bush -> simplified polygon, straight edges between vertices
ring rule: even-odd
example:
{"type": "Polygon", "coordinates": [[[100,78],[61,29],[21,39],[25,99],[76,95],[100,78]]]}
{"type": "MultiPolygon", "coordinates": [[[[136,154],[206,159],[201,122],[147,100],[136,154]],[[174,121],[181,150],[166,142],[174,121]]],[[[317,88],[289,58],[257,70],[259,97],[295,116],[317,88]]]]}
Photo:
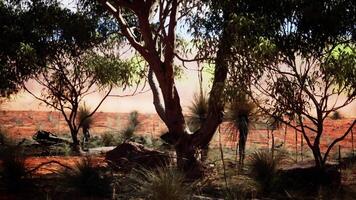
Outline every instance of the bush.
{"type": "Polygon", "coordinates": [[[183,200],[188,199],[191,195],[192,191],[188,185],[184,183],[185,178],[183,174],[176,169],[169,167],[165,168],[160,168],[155,171],[152,171],[144,169],[136,170],[131,177],[131,186],[134,190],[134,193],[138,195],[137,199],[138,198],[143,198],[153,200],[169,199],[170,200],[183,200]]]}
{"type": "Polygon", "coordinates": [[[271,155],[269,151],[263,150],[265,151],[261,150],[253,153],[250,158],[250,166],[251,170],[250,173],[254,179],[260,186],[263,192],[267,192],[271,190],[277,178],[278,167],[280,164],[285,158],[284,154],[278,154],[273,157],[271,155]]]}
{"type": "Polygon", "coordinates": [[[124,140],[128,140],[132,138],[134,136],[134,132],[135,132],[140,123],[138,120],[138,112],[136,111],[134,111],[129,114],[129,122],[127,127],[123,130],[122,129],[122,133],[124,140]]]}
{"type": "Polygon", "coordinates": [[[112,133],[108,132],[104,134],[101,137],[102,142],[102,146],[116,146],[122,142],[122,140],[120,136],[119,135],[115,135],[112,133]]]}
{"type": "Polygon", "coordinates": [[[74,169],[68,169],[62,172],[63,184],[67,187],[74,190],[79,192],[81,195],[93,197],[94,196],[110,196],[112,193],[112,188],[111,184],[112,180],[111,176],[105,174],[98,169],[92,164],[91,159],[88,157],[83,159],[77,163],[74,169]]]}
{"type": "Polygon", "coordinates": [[[229,200],[241,200],[250,199],[254,199],[255,189],[254,185],[249,184],[245,182],[246,183],[237,185],[227,188],[225,193],[224,195],[224,199],[229,200]]]}
{"type": "Polygon", "coordinates": [[[50,156],[57,155],[66,156],[70,156],[72,152],[72,149],[70,145],[68,144],[58,144],[56,145],[51,146],[53,147],[49,147],[49,154],[50,156]]]}
{"type": "Polygon", "coordinates": [[[330,118],[334,120],[342,119],[343,118],[340,112],[338,111],[334,111],[331,116],[330,118]]]}

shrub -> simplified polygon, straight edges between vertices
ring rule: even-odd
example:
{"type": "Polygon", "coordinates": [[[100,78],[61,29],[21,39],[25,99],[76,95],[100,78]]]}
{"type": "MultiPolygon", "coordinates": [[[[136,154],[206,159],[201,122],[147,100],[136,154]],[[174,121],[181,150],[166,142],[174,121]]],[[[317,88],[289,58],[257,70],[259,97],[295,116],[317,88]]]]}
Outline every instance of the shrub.
{"type": "Polygon", "coordinates": [[[49,155],[55,155],[70,156],[72,152],[72,149],[70,145],[68,144],[57,144],[59,145],[54,145],[51,147],[49,147],[49,155]]]}
{"type": "Polygon", "coordinates": [[[134,136],[134,132],[135,132],[137,128],[140,123],[138,120],[138,112],[136,111],[134,111],[129,114],[129,122],[127,127],[123,130],[122,129],[122,133],[124,140],[126,140],[130,139],[134,136]]]}
{"type": "Polygon", "coordinates": [[[108,132],[106,133],[101,136],[102,144],[104,146],[116,146],[122,142],[122,140],[120,136],[118,135],[116,136],[112,133],[108,132]]]}
{"type": "Polygon", "coordinates": [[[109,175],[105,174],[93,165],[90,158],[86,157],[76,164],[75,168],[70,170],[69,168],[62,172],[63,184],[67,187],[79,192],[81,195],[93,197],[94,196],[110,196],[112,192],[112,187],[111,185],[112,179],[109,175]]]}
{"type": "Polygon", "coordinates": [[[250,172],[252,176],[255,180],[260,185],[263,192],[267,192],[271,190],[277,178],[277,175],[278,167],[280,164],[285,158],[284,154],[279,153],[273,157],[272,156],[269,151],[263,150],[265,151],[261,150],[253,153],[250,158],[250,164],[251,172],[250,172]]]}
{"type": "Polygon", "coordinates": [[[182,200],[189,199],[192,191],[188,185],[184,183],[185,178],[183,174],[176,169],[169,167],[165,168],[160,168],[155,171],[152,171],[144,169],[136,170],[131,177],[131,187],[135,190],[135,194],[137,194],[139,198],[143,198],[153,200],[169,199],[170,200],[182,200]]]}
{"type": "Polygon", "coordinates": [[[202,93],[196,94],[194,95],[193,100],[191,103],[191,106],[188,107],[190,116],[188,119],[188,124],[189,128],[193,131],[195,131],[198,129],[199,129],[206,119],[208,111],[208,101],[209,99],[206,93],[200,92],[202,93]]]}
{"type": "Polygon", "coordinates": [[[250,199],[254,199],[255,191],[255,187],[253,184],[249,184],[248,180],[247,182],[227,188],[224,195],[224,199],[229,200],[241,200],[250,199]]]}
{"type": "Polygon", "coordinates": [[[82,123],[81,126],[83,129],[83,131],[88,130],[90,129],[93,123],[94,122],[92,117],[88,117],[91,113],[90,108],[86,106],[85,102],[79,109],[78,112],[78,119],[77,117],[78,123],[82,123]]]}
{"type": "Polygon", "coordinates": [[[340,112],[338,111],[334,111],[331,116],[330,118],[334,120],[342,119],[343,118],[340,112]]]}

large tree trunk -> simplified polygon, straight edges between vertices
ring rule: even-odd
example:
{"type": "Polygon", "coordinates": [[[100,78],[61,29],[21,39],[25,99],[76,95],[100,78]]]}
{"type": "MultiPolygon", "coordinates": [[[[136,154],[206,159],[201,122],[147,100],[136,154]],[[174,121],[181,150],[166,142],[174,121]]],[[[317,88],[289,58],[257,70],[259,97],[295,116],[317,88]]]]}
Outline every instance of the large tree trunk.
{"type": "Polygon", "coordinates": [[[74,130],[71,130],[72,144],[72,151],[75,153],[80,153],[80,142],[78,138],[78,131],[74,130]]]}
{"type": "MultiPolygon", "coordinates": [[[[168,129],[174,133],[179,133],[179,138],[175,144],[175,147],[177,155],[177,163],[180,168],[186,171],[195,178],[201,173],[201,164],[196,157],[198,148],[199,149],[205,148],[210,142],[218,127],[223,119],[224,103],[223,96],[225,84],[225,81],[227,77],[229,63],[228,59],[231,54],[231,46],[232,46],[230,34],[232,33],[230,26],[229,13],[224,13],[225,21],[225,29],[224,29],[220,39],[219,48],[215,62],[215,66],[214,79],[209,98],[209,108],[206,120],[204,122],[199,130],[192,134],[188,134],[185,131],[185,125],[178,129],[178,131],[173,128],[168,129]]],[[[179,117],[183,115],[180,113],[179,117]]]]}
{"type": "Polygon", "coordinates": [[[177,21],[176,17],[179,1],[175,0],[170,1],[166,6],[169,13],[169,18],[167,26],[165,24],[161,24],[165,32],[164,37],[160,39],[159,46],[157,50],[157,44],[154,39],[155,35],[150,26],[149,17],[152,6],[155,1],[111,1],[110,7],[105,0],[99,0],[103,6],[107,8],[119,22],[122,33],[128,40],[133,47],[145,58],[149,65],[149,83],[154,97],[153,101],[156,111],[167,127],[169,132],[161,137],[163,139],[175,146],[178,167],[186,171],[200,171],[200,164],[196,157],[196,150],[207,146],[211,140],[219,124],[222,122],[224,105],[222,98],[228,70],[228,59],[231,54],[231,48],[232,44],[230,35],[235,31],[230,30],[230,12],[226,11],[234,9],[229,7],[224,12],[225,28],[220,38],[219,48],[215,62],[215,69],[214,80],[209,101],[209,109],[207,119],[200,129],[193,134],[189,134],[186,127],[179,96],[174,81],[174,73],[175,41],[175,29],[177,21]],[[131,34],[130,29],[122,14],[120,9],[113,9],[113,7],[120,8],[124,7],[132,10],[137,16],[142,41],[137,41],[135,37],[131,34]],[[156,77],[164,103],[164,106],[160,102],[158,89],[152,79],[152,73],[156,77]]]}

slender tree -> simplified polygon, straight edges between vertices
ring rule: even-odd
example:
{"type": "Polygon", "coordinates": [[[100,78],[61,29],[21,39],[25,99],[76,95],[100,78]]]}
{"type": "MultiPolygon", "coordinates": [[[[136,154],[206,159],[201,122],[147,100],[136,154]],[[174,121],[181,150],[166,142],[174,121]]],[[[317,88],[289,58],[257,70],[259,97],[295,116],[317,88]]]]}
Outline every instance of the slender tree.
{"type": "Polygon", "coordinates": [[[44,69],[42,73],[38,75],[34,78],[35,82],[39,84],[42,88],[42,93],[39,95],[32,91],[25,85],[23,86],[27,92],[31,94],[46,105],[60,112],[63,116],[69,128],[73,142],[73,147],[78,150],[80,141],[77,136],[80,129],[81,128],[85,129],[89,118],[92,117],[99,108],[111,91],[114,86],[126,87],[131,85],[135,70],[130,69],[133,67],[126,62],[121,61],[115,57],[106,57],[91,53],[85,53],[75,57],[69,57],[64,55],[60,55],[60,58],[44,69]],[[78,113],[81,105],[85,102],[85,98],[97,91],[102,91],[104,95],[94,108],[87,114],[78,120],[78,113]]]}
{"type": "Polygon", "coordinates": [[[328,146],[325,152],[321,152],[320,145],[324,130],[324,121],[332,113],[348,105],[354,101],[356,95],[355,40],[355,32],[354,28],[356,5],[353,1],[307,1],[283,1],[273,3],[273,10],[266,2],[254,3],[246,2],[247,7],[240,6],[246,11],[236,17],[242,22],[236,26],[238,31],[236,35],[241,41],[235,44],[235,66],[240,69],[240,76],[235,79],[245,83],[249,91],[249,96],[253,99],[259,98],[262,102],[258,105],[263,111],[293,128],[303,135],[306,143],[313,153],[316,167],[323,169],[330,152],[336,144],[344,139],[356,124],[355,119],[342,136],[334,139],[328,146]],[[295,115],[299,124],[294,124],[291,120],[295,115]],[[255,30],[256,34],[248,33],[255,30]]]}
{"type": "Polygon", "coordinates": [[[227,114],[227,120],[232,122],[233,126],[236,130],[238,130],[239,135],[239,139],[237,145],[238,150],[239,154],[239,161],[240,169],[242,168],[244,163],[245,153],[247,138],[249,133],[249,129],[251,125],[252,118],[255,117],[256,113],[256,107],[254,103],[250,100],[249,100],[247,95],[246,94],[242,95],[240,92],[240,94],[235,96],[228,105],[227,114]]]}

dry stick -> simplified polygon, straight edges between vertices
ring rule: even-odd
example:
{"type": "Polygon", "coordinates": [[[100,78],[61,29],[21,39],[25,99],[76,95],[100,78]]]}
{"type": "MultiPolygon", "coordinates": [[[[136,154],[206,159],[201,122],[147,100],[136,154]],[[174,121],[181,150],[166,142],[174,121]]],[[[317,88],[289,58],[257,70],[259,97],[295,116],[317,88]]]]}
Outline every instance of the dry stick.
{"type": "MultiPolygon", "coordinates": [[[[236,168],[238,168],[238,159],[239,153],[238,155],[239,147],[239,138],[238,140],[236,136],[236,153],[235,151],[236,155],[235,158],[236,168]]],[[[238,134],[237,129],[233,129],[235,130],[235,134],[237,137],[238,134]]]]}
{"type": "Polygon", "coordinates": [[[267,126],[267,150],[269,147],[269,137],[270,139],[269,134],[269,130],[267,126]]]}
{"type": "Polygon", "coordinates": [[[49,164],[57,164],[67,169],[73,170],[71,169],[74,169],[57,161],[53,160],[51,161],[45,162],[40,164],[32,169],[28,171],[26,171],[26,174],[30,174],[36,171],[42,167],[49,164]]]}
{"type": "Polygon", "coordinates": [[[338,156],[339,158],[338,157],[339,163],[340,166],[341,162],[341,145],[339,145],[338,152],[338,156]]]}
{"type": "Polygon", "coordinates": [[[298,157],[298,149],[297,145],[298,145],[297,130],[295,130],[295,161],[298,162],[297,155],[298,157]]]}
{"type": "Polygon", "coordinates": [[[275,144],[274,137],[274,131],[272,128],[271,132],[272,140],[271,149],[271,153],[273,159],[274,157],[275,144]]]}
{"type": "Polygon", "coordinates": [[[351,131],[351,141],[352,145],[351,143],[352,147],[352,157],[354,157],[354,138],[352,128],[351,131]]]}
{"type": "Polygon", "coordinates": [[[287,126],[289,125],[285,124],[285,128],[284,137],[284,143],[283,143],[286,148],[287,146],[286,142],[287,134],[287,126]]]}
{"type": "Polygon", "coordinates": [[[228,185],[227,181],[226,172],[225,166],[224,157],[222,146],[221,135],[220,126],[220,124],[218,128],[219,142],[219,146],[221,157],[221,159],[223,167],[224,181],[225,181],[226,189],[228,189],[228,185]]]}
{"type": "Polygon", "coordinates": [[[301,152],[301,161],[303,161],[303,136],[301,133],[301,150],[300,148],[301,152]]]}

